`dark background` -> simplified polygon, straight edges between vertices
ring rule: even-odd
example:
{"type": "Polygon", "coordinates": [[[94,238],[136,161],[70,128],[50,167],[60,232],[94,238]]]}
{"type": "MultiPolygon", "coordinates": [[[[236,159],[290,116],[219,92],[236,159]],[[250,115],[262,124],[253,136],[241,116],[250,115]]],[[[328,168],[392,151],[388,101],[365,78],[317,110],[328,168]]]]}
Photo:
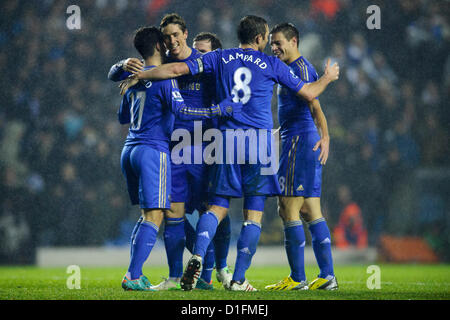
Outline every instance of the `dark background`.
{"type": "MultiPolygon", "coordinates": [[[[450,82],[449,27],[449,1],[403,1],[302,0],[298,1],[248,0],[244,1],[222,0],[198,1],[165,0],[141,1],[59,1],[43,0],[39,1],[1,1],[0,9],[0,177],[0,263],[33,263],[34,249],[39,246],[71,246],[126,245],[132,228],[139,214],[138,209],[130,206],[119,162],[121,150],[127,130],[116,121],[116,111],[120,102],[117,85],[106,79],[110,66],[121,58],[138,57],[132,46],[132,31],[143,25],[158,25],[164,13],[177,12],[187,21],[190,45],[195,34],[202,31],[216,32],[225,47],[238,46],[234,29],[245,14],[261,15],[269,22],[269,26],[286,21],[294,23],[300,31],[300,51],[322,74],[327,57],[339,62],[341,69],[340,80],[332,84],[320,98],[329,125],[331,140],[330,157],[323,173],[322,206],[331,230],[336,225],[345,204],[339,196],[346,188],[360,207],[370,246],[376,246],[381,234],[423,236],[443,260],[449,261],[449,187],[450,183],[448,109],[450,82]],[[81,30],[68,30],[66,8],[73,3],[81,8],[81,30]],[[381,8],[381,30],[368,30],[366,8],[374,3],[381,8]]],[[[267,200],[260,244],[283,244],[282,224],[276,213],[276,199],[267,200]]],[[[241,200],[232,202],[233,238],[239,232],[241,221],[241,200]]],[[[277,127],[276,103],[273,104],[274,118],[277,127]]]]}

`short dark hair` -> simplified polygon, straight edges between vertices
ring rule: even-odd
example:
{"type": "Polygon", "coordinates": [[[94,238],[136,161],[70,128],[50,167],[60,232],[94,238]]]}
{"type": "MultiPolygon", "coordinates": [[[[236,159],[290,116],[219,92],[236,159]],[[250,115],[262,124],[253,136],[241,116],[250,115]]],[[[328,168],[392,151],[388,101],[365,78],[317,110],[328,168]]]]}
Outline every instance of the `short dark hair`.
{"type": "Polygon", "coordinates": [[[154,55],[155,51],[156,44],[158,43],[163,47],[163,36],[161,32],[158,27],[152,26],[142,27],[135,31],[134,40],[134,45],[136,49],[141,55],[145,59],[154,55]]]}
{"type": "Polygon", "coordinates": [[[169,24],[178,24],[183,33],[187,30],[186,24],[184,20],[179,14],[175,13],[169,13],[171,14],[166,14],[162,19],[160,23],[160,30],[161,30],[169,24]]]}
{"type": "Polygon", "coordinates": [[[266,31],[267,22],[264,18],[256,16],[249,15],[242,18],[238,26],[237,32],[237,36],[241,44],[249,44],[254,43],[255,39],[258,35],[262,35],[264,38],[266,31]]]}
{"type": "Polygon", "coordinates": [[[221,42],[220,40],[216,34],[208,32],[201,32],[195,36],[193,41],[201,41],[206,40],[211,42],[211,49],[214,50],[218,49],[219,47],[221,50],[222,46],[221,42]]]}
{"type": "Polygon", "coordinates": [[[299,42],[299,32],[297,28],[291,23],[282,23],[275,26],[274,26],[270,32],[270,34],[281,32],[288,41],[292,39],[294,36],[297,40],[297,46],[299,42]]]}

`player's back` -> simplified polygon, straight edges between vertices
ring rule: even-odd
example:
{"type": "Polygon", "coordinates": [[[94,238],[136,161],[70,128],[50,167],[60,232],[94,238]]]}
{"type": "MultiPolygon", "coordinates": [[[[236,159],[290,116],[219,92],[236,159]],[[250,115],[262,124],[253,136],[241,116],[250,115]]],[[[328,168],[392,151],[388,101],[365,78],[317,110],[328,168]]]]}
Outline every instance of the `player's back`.
{"type": "Polygon", "coordinates": [[[119,111],[119,118],[122,123],[130,122],[129,132],[124,145],[145,144],[150,145],[156,149],[163,152],[169,152],[169,146],[170,136],[173,130],[175,116],[167,104],[166,89],[171,80],[165,80],[161,81],[144,81],[132,87],[128,90],[123,98],[119,111]]]}
{"type": "Polygon", "coordinates": [[[298,91],[302,85],[298,78],[290,72],[289,68],[278,59],[267,55],[262,52],[249,48],[231,48],[233,49],[217,50],[203,54],[200,68],[204,68],[204,72],[209,73],[214,73],[216,76],[216,91],[217,99],[221,100],[231,94],[235,95],[235,101],[239,101],[243,103],[244,107],[239,121],[232,119],[221,120],[220,129],[253,128],[273,129],[273,122],[271,108],[271,102],[273,91],[273,87],[275,83],[283,83],[298,91]]]}
{"type": "MultiPolygon", "coordinates": [[[[296,94],[287,88],[279,84],[278,89],[278,116],[281,128],[280,131],[282,138],[303,133],[317,130],[307,101],[296,96],[296,94]]],[[[318,75],[314,67],[307,59],[301,56],[297,59],[288,65],[297,76],[301,78],[306,83],[313,82],[318,79],[318,75]]]]}

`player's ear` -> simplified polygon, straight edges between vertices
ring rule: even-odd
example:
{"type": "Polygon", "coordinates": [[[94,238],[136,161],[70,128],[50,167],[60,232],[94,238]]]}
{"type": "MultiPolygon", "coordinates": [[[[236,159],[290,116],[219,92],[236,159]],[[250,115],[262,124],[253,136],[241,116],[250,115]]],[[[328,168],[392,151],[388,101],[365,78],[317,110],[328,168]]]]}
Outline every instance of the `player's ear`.
{"type": "Polygon", "coordinates": [[[183,34],[184,34],[184,39],[187,40],[188,36],[188,30],[186,29],[183,34]]]}
{"type": "Polygon", "coordinates": [[[260,34],[258,34],[255,38],[255,44],[259,45],[263,39],[263,36],[260,34]]]}

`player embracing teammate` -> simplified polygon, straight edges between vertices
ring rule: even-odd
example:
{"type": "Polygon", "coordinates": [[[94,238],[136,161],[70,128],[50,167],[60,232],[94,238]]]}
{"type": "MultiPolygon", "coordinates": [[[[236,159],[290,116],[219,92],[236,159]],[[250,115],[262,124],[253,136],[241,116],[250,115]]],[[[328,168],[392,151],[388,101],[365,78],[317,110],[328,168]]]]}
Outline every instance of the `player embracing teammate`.
{"type": "MultiPolygon", "coordinates": [[[[275,57],[267,56],[262,52],[267,44],[269,32],[267,23],[264,19],[254,16],[246,16],[240,22],[238,28],[239,48],[218,50],[205,54],[197,59],[184,62],[166,64],[151,70],[136,73],[132,79],[127,80],[127,86],[137,79],[166,79],[188,75],[207,74],[214,75],[216,86],[216,99],[220,99],[234,93],[234,101],[243,103],[242,113],[235,119],[220,120],[219,126],[224,136],[222,141],[227,141],[226,130],[254,130],[259,133],[263,130],[270,131],[273,125],[270,104],[273,85],[278,83],[296,93],[299,97],[311,102],[324,90],[328,84],[338,78],[339,69],[336,64],[332,66],[328,63],[323,76],[314,82],[306,83],[300,78],[285,64],[275,57]]],[[[230,198],[244,197],[244,206],[243,210],[244,220],[237,246],[238,252],[232,281],[226,289],[237,291],[256,291],[244,276],[257,247],[261,230],[261,220],[266,197],[280,194],[276,171],[272,174],[260,174],[266,165],[260,161],[250,163],[246,152],[244,163],[226,161],[212,166],[208,190],[210,194],[207,211],[200,217],[196,231],[197,235],[193,254],[186,267],[180,284],[184,290],[190,290],[194,288],[200,276],[205,255],[208,247],[217,230],[218,224],[226,217],[230,198]]],[[[271,149],[271,134],[266,134],[266,140],[258,139],[257,149],[265,149],[268,155],[271,149]]],[[[227,149],[228,144],[224,142],[222,155],[236,154],[236,149],[227,149]]],[[[251,148],[246,144],[244,150],[248,152],[251,148]]]]}

